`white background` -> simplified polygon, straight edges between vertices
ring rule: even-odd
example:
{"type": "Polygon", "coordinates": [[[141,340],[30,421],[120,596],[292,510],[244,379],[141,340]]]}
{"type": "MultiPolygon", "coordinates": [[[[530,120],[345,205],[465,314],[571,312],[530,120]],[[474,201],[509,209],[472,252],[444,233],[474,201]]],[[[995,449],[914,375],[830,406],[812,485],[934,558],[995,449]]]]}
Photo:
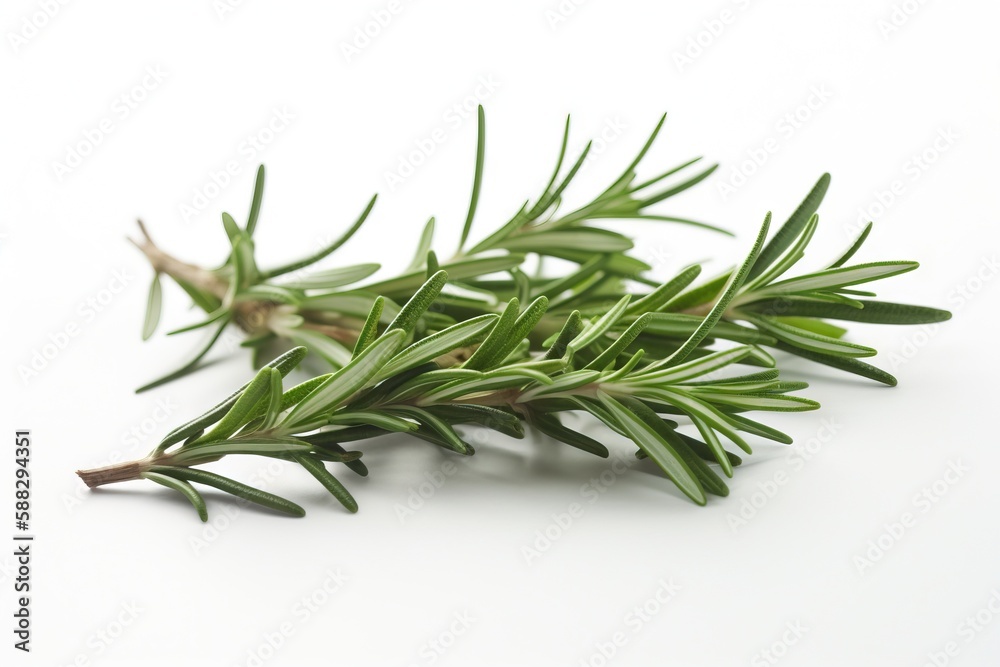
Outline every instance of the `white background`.
{"type": "MultiPolygon", "coordinates": [[[[3,664],[248,665],[256,653],[269,665],[653,665],[767,665],[778,654],[782,665],[926,665],[994,665],[1000,660],[1000,593],[995,386],[998,110],[997,5],[989,2],[836,2],[528,2],[403,2],[378,34],[351,55],[344,50],[387,3],[251,2],[67,3],[46,19],[40,1],[4,2],[0,119],[0,269],[5,303],[2,429],[12,451],[13,429],[32,428],[34,438],[34,653],[25,656],[11,647],[12,558],[3,556],[3,664]],[[163,248],[210,266],[226,253],[219,212],[245,217],[256,163],[267,162],[268,184],[258,238],[258,259],[267,266],[305,253],[346,227],[374,191],[382,193],[374,215],[331,264],[379,260],[390,270],[408,258],[426,217],[438,216],[438,251],[451,251],[464,216],[474,160],[475,122],[453,110],[478,95],[488,111],[486,183],[474,237],[502,222],[548,178],[566,112],[574,114],[573,148],[606,133],[569,197],[571,206],[618,176],[664,110],[670,118],[640,177],[699,155],[723,165],[713,178],[657,210],[711,221],[737,231],[736,240],[668,225],[624,226],[662,277],[692,261],[711,259],[705,270],[718,271],[741,255],[767,209],[783,220],[823,170],[834,174],[809,262],[818,267],[849,243],[861,215],[877,222],[861,259],[917,259],[923,267],[880,286],[880,297],[954,309],[954,321],[930,328],[852,326],[851,338],[880,348],[876,362],[900,376],[895,390],[784,358],[787,376],[808,380],[822,411],[770,419],[797,439],[792,448],[762,444],[731,482],[732,495],[698,509],[649,466],[637,465],[596,496],[582,487],[610,464],[548,441],[493,436],[410,516],[397,515],[426,477],[454,460],[426,444],[400,439],[365,445],[370,479],[343,475],[362,508],[349,516],[299,469],[275,475],[266,488],[302,502],[310,516],[294,521],[208,495],[214,523],[203,527],[183,500],[142,482],[88,494],[72,472],[118,455],[142,456],[163,434],[251,377],[246,354],[220,349],[210,370],[139,396],[132,390],[186,357],[196,337],[138,339],[150,271],[125,239],[141,216],[163,248]],[[439,127],[445,140],[399,185],[386,177],[439,127]],[[57,165],[105,120],[111,130],[68,174],[57,165]],[[733,192],[721,188],[765,144],[774,150],[733,192]],[[67,343],[29,377],[22,372],[53,338],[67,343]],[[219,193],[207,186],[229,160],[240,170],[219,193]],[[184,214],[205,189],[215,195],[201,213],[184,214]],[[566,528],[555,522],[574,502],[584,510],[566,528]],[[277,112],[291,119],[272,137],[263,132],[277,112]],[[274,652],[266,644],[283,626],[291,632],[274,652]],[[322,590],[330,572],[346,578],[333,593],[322,590]],[[887,532],[908,513],[915,518],[900,535],[887,532]],[[934,503],[915,498],[938,482],[934,503]],[[306,615],[301,599],[322,601],[306,615]],[[271,140],[249,149],[250,135],[271,140]]],[[[193,321],[182,292],[169,285],[161,331],[193,321]]],[[[267,468],[251,460],[217,466],[244,479],[267,468]]]]}

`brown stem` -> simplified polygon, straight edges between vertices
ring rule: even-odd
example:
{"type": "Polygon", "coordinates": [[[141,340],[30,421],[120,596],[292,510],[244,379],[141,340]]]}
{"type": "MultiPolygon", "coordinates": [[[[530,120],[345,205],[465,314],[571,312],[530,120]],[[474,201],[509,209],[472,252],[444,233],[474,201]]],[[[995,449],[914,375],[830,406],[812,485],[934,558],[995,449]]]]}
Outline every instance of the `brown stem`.
{"type": "Polygon", "coordinates": [[[153,242],[141,220],[138,223],[143,238],[140,242],[130,238],[131,242],[144,253],[155,271],[163,273],[180,282],[185,282],[197,288],[214,296],[220,300],[224,299],[228,291],[228,283],[206,269],[179,260],[163,251],[153,242]]]}
{"type": "Polygon", "coordinates": [[[78,470],[77,473],[90,489],[107,484],[140,479],[140,475],[148,470],[152,463],[147,459],[135,460],[87,470],[78,470]]]}
{"type": "MultiPolygon", "coordinates": [[[[141,241],[129,239],[146,256],[155,272],[166,274],[176,281],[186,283],[224,302],[229,290],[229,283],[214,272],[192,264],[181,261],[160,249],[152,240],[143,222],[139,219],[138,224],[142,237],[141,241]]],[[[234,322],[247,333],[256,333],[267,328],[267,320],[276,306],[274,302],[258,300],[240,301],[233,308],[234,322]]]]}

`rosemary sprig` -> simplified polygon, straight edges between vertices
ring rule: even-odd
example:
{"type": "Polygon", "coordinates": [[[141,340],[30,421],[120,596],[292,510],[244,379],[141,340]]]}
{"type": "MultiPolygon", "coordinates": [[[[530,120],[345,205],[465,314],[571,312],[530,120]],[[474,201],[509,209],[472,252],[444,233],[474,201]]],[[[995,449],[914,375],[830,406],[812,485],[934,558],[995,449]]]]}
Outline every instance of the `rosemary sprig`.
{"type": "MultiPolygon", "coordinates": [[[[607,446],[560,423],[565,412],[586,412],[635,444],[638,455],[647,456],[693,501],[704,505],[707,494],[726,495],[728,487],[704,460],[717,462],[728,477],[740,459],[724,449],[723,439],[751,453],[743,432],[787,443],[789,437],[741,415],[749,411],[802,411],[819,407],[813,401],[788,394],[806,385],[780,381],[777,369],[718,378],[720,372],[747,361],[767,365],[772,361],[752,345],[740,345],[687,359],[707,333],[708,326],[692,334],[672,358],[647,361],[643,349],[634,349],[635,336],[614,334],[630,308],[629,295],[605,314],[585,321],[577,311],[570,314],[553,340],[539,352],[531,352],[528,340],[548,310],[544,295],[524,307],[513,297],[501,312],[454,324],[414,342],[415,327],[446,286],[447,274],[439,270],[427,279],[383,332],[370,327],[345,365],[285,391],[282,378],[305,357],[306,349],[297,347],[263,367],[252,380],[203,415],[172,431],[142,460],[78,473],[89,486],[145,478],[182,492],[206,519],[205,503],[192,484],[205,484],[284,513],[300,516],[305,512],[297,504],[197,467],[235,454],[279,457],[301,465],[353,513],[358,508],[351,494],[325,466],[327,462],[358,464],[361,452],[344,450],[342,444],[393,433],[405,433],[466,456],[475,452],[454,427],[469,422],[520,439],[524,423],[555,439],[598,456],[609,456],[607,446]],[[459,364],[444,368],[432,361],[475,341],[475,352],[459,364]],[[702,439],[679,434],[676,422],[661,415],[682,415],[694,424],[702,439]]],[[[634,330],[652,314],[638,301],[638,318],[627,329],[634,330]]],[[[752,266],[767,230],[766,223],[745,266],[752,266]]],[[[734,292],[748,271],[742,269],[726,291],[734,292]]],[[[368,322],[376,322],[383,301],[377,299],[368,322]]]]}
{"type": "MultiPolygon", "coordinates": [[[[829,186],[830,175],[824,174],[795,211],[762,249],[728,304],[706,325],[705,317],[719,302],[731,271],[688,290],[702,269],[693,265],[662,286],[645,274],[651,267],[629,254],[632,242],[622,234],[593,225],[594,220],[630,218],[673,221],[708,226],[694,221],[651,214],[646,208],[699,183],[714,170],[713,166],[675,185],[649,194],[660,182],[696,163],[695,159],[638,184],[635,171],[663,127],[662,118],[639,153],[616,180],[588,204],[566,214],[559,213],[560,200],[588,154],[589,145],[562,176],[570,127],[567,121],[555,170],[535,203],[526,202],[508,222],[466,251],[481,189],[485,151],[485,120],[480,108],[478,146],[471,199],[457,254],[441,264],[432,249],[434,218],[424,227],[414,259],[401,276],[357,286],[380,268],[378,264],[362,264],[302,273],[341,247],[365,223],[375,204],[374,196],[351,227],[336,241],[307,258],[267,271],[256,268],[253,238],[263,199],[264,169],[259,169],[247,224],[241,229],[230,215],[223,214],[223,224],[232,247],[228,261],[212,272],[177,261],[157,248],[141,226],[145,241],[139,244],[155,268],[143,333],[150,336],[160,316],[160,273],[170,275],[208,315],[204,320],[171,333],[212,327],[207,343],[181,368],[139,389],[145,390],[194,371],[228,325],[234,323],[249,334],[244,345],[255,349],[255,367],[270,343],[280,341],[306,346],[336,369],[348,362],[377,299],[381,299],[375,324],[387,325],[430,273],[442,268],[451,275],[450,286],[439,295],[435,312],[425,312],[414,326],[416,337],[430,336],[458,322],[501,311],[506,301],[516,296],[524,303],[545,296],[551,303],[528,343],[536,351],[574,309],[587,315],[602,312],[628,294],[634,299],[615,331],[636,337],[650,357],[671,358],[693,332],[708,326],[711,336],[699,336],[693,348],[717,338],[770,347],[888,384],[897,384],[894,376],[859,359],[876,354],[874,349],[843,341],[846,330],[824,319],[908,325],[948,320],[950,313],[934,308],[861,299],[875,295],[852,287],[916,269],[916,262],[879,262],[845,266],[870,234],[870,223],[850,249],[820,271],[780,280],[804,256],[818,224],[817,211],[829,186]],[[570,260],[578,267],[556,277],[530,277],[521,269],[528,254],[570,260]],[[651,314],[637,327],[629,329],[646,310],[651,314]],[[506,271],[508,278],[491,277],[506,271]]],[[[459,346],[451,354],[451,363],[459,363],[472,351],[459,346]]]]}
{"type": "MultiPolygon", "coordinates": [[[[556,166],[548,183],[534,202],[526,201],[508,221],[469,249],[464,249],[475,217],[482,183],[485,152],[485,117],[480,107],[476,165],[469,207],[458,251],[447,262],[439,262],[432,249],[435,221],[432,217],[423,229],[413,261],[399,276],[359,285],[381,267],[375,262],[318,271],[310,268],[344,245],[369,218],[377,198],[372,197],[353,224],[332,243],[302,259],[267,270],[257,267],[253,238],[263,201],[264,167],[258,169],[248,220],[242,229],[228,212],[221,216],[232,249],[223,265],[211,271],[182,262],[159,249],[140,222],[141,240],[133,242],[144,252],[155,270],[142,335],[147,340],[157,328],[162,303],[160,277],[165,274],[179,284],[206,315],[200,322],[169,332],[175,334],[206,328],[212,330],[205,344],[181,368],[140,388],[140,392],[193,372],[227,327],[234,323],[248,335],[244,344],[260,353],[275,339],[306,346],[336,369],[348,361],[363,321],[377,295],[385,298],[381,317],[386,324],[433,270],[448,270],[453,290],[441,298],[447,308],[442,312],[426,313],[417,327],[419,332],[438,330],[460,320],[468,309],[481,313],[497,307],[497,299],[474,288],[473,283],[492,273],[510,272],[521,286],[532,283],[520,270],[528,255],[555,257],[579,264],[581,269],[563,278],[571,281],[586,275],[593,285],[609,278],[650,280],[640,275],[651,267],[628,253],[633,244],[626,236],[593,223],[602,219],[640,219],[688,224],[729,233],[699,221],[653,214],[646,209],[699,183],[714,171],[716,164],[664,188],[660,184],[699,162],[699,157],[639,183],[635,171],[663,127],[664,115],[636,157],[616,180],[584,207],[565,213],[559,212],[563,196],[590,152],[589,143],[569,168],[564,170],[571,121],[567,119],[556,166]]],[[[549,292],[559,286],[549,279],[549,292]]]]}

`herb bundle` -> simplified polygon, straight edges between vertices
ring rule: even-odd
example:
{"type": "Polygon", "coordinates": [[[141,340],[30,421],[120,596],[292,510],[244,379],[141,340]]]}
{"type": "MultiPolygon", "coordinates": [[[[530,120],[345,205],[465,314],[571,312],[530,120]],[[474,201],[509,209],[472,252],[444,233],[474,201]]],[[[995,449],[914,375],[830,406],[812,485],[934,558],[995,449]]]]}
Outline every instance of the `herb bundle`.
{"type": "Polygon", "coordinates": [[[818,403],[792,394],[807,384],[781,379],[769,349],[784,351],[893,386],[893,376],[861,360],[877,350],[844,340],[845,330],[827,319],[911,325],[948,319],[946,310],[880,301],[856,287],[913,270],[918,264],[906,260],[850,264],[872,229],[869,223],[856,242],[824,268],[787,277],[808,249],[818,223],[817,210],[830,181],[824,174],[798,208],[772,236],[768,213],[745,260],[738,266],[696,286],[701,267],[692,265],[662,284],[646,275],[650,267],[631,255],[629,238],[594,224],[594,220],[632,218],[705,225],[694,221],[651,214],[646,208],[701,182],[714,166],[660,190],[660,182],[696,163],[696,159],[638,184],[635,171],[662,126],[663,119],[625,172],[587,205],[568,213],[559,213],[562,194],[582,165],[590,145],[562,176],[569,128],[568,120],[555,172],[535,203],[527,202],[502,227],[466,250],[481,188],[485,153],[483,109],[470,206],[456,256],[440,263],[432,249],[434,219],[425,226],[415,259],[399,277],[357,287],[379,267],[369,263],[313,272],[303,271],[339,248],[368,219],[374,197],[344,236],[308,258],[269,271],[256,267],[253,237],[262,202],[264,171],[259,170],[248,220],[242,228],[226,213],[222,218],[232,249],[223,266],[209,271],[177,260],[158,249],[145,233],[139,245],[156,270],[143,333],[148,339],[159,320],[161,273],[175,280],[207,314],[206,320],[180,330],[214,327],[208,342],[187,365],[141,389],[147,389],[193,371],[227,326],[234,323],[248,333],[244,344],[259,353],[276,340],[297,345],[260,369],[253,379],[208,412],[171,432],[145,459],[78,473],[89,486],[145,478],[183,493],[206,520],[205,502],[192,484],[208,485],[285,513],[303,515],[300,505],[200,468],[231,454],[279,457],[301,465],[350,511],[358,509],[352,495],[325,464],[341,463],[357,474],[368,474],[360,453],[343,445],[400,432],[468,456],[474,451],[454,427],[468,423],[521,439],[525,426],[591,454],[608,457],[606,445],[563,424],[564,413],[586,413],[636,445],[636,456],[649,457],[682,492],[698,504],[729,491],[712,463],[730,478],[741,460],[727,445],[750,453],[749,436],[790,444],[789,436],[747,415],[754,411],[812,411],[818,403]],[[307,348],[327,361],[333,370],[286,390],[283,378],[304,358],[307,348]],[[568,260],[574,268],[558,276],[529,275],[522,269],[528,254],[568,260]],[[682,421],[696,436],[680,432],[682,421]]]}

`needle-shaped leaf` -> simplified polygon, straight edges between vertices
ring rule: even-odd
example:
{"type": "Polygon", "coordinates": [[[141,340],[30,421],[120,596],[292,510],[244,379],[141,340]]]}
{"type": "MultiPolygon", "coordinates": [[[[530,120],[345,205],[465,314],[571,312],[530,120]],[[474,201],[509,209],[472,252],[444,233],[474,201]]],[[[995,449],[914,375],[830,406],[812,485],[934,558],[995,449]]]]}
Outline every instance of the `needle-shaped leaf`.
{"type": "Polygon", "coordinates": [[[602,404],[611,414],[619,426],[624,430],[637,446],[645,452],[678,487],[686,495],[699,505],[704,505],[706,501],[704,489],[687,463],[665,439],[659,435],[658,430],[628,410],[614,398],[603,392],[598,392],[598,397],[602,404]]]}
{"type": "Polygon", "coordinates": [[[461,438],[454,430],[450,424],[427,410],[412,406],[397,405],[392,407],[391,411],[405,417],[411,418],[435,433],[447,447],[459,453],[467,455],[472,454],[472,448],[466,443],[461,438]]]}
{"type": "Polygon", "coordinates": [[[387,331],[400,330],[407,334],[411,333],[419,319],[437,298],[448,279],[448,272],[440,270],[428,279],[422,285],[403,307],[387,328],[387,331]]]}
{"type": "Polygon", "coordinates": [[[947,311],[928,307],[879,301],[859,300],[862,305],[861,309],[841,304],[824,303],[793,297],[760,300],[741,306],[741,310],[750,310],[764,314],[772,313],[781,315],[807,317],[811,318],[818,317],[840,320],[866,322],[880,324],[904,324],[909,325],[942,322],[951,318],[951,313],[947,311]]]}
{"type": "Polygon", "coordinates": [[[357,502],[345,487],[327,469],[322,461],[311,455],[297,453],[292,455],[294,460],[298,463],[324,486],[349,512],[356,513],[358,509],[357,502]]]}
{"type": "Polygon", "coordinates": [[[334,241],[314,254],[302,259],[261,273],[262,278],[269,279],[295,271],[315,263],[333,253],[348,241],[367,219],[377,201],[377,194],[371,198],[361,214],[348,230],[334,241]]]}
{"type": "Polygon", "coordinates": [[[136,393],[140,393],[169,382],[184,376],[195,370],[201,359],[205,356],[221,335],[229,322],[227,317],[213,333],[206,343],[191,359],[178,369],[136,389],[136,393]]]}
{"type": "Polygon", "coordinates": [[[284,288],[299,290],[314,290],[331,289],[355,283],[373,274],[380,269],[380,265],[375,263],[365,263],[356,265],[336,268],[304,275],[283,284],[284,288]]]}
{"type": "Polygon", "coordinates": [[[489,367],[500,350],[504,349],[507,341],[510,336],[519,317],[519,300],[515,298],[509,301],[500,317],[495,323],[486,339],[482,342],[470,358],[462,364],[463,369],[476,370],[481,370],[489,367]]]}
{"type": "Polygon", "coordinates": [[[729,492],[727,485],[713,470],[706,465],[701,457],[696,454],[682,437],[668,423],[642,402],[628,397],[623,397],[620,401],[624,407],[653,430],[688,467],[692,473],[707,492],[723,497],[728,496],[729,492]]]}
{"type": "Polygon", "coordinates": [[[170,477],[213,487],[235,496],[259,505],[298,517],[305,516],[305,510],[297,504],[280,497],[212,472],[193,468],[177,466],[154,466],[151,471],[170,477]]]}
{"type": "Polygon", "coordinates": [[[360,332],[353,351],[352,357],[356,357],[368,347],[377,337],[377,331],[378,325],[381,319],[385,301],[384,297],[378,296],[373,303],[365,322],[360,332]]]}
{"type": "Polygon", "coordinates": [[[609,458],[609,451],[606,446],[590,437],[563,425],[557,416],[540,412],[532,414],[530,421],[531,425],[544,434],[559,441],[591,454],[604,458],[609,458]]]}
{"type": "Polygon", "coordinates": [[[567,345],[570,352],[575,352],[586,348],[600,339],[613,327],[626,311],[631,295],[625,295],[601,317],[587,327],[567,345]]]}
{"type": "Polygon", "coordinates": [[[632,301],[626,310],[626,315],[656,311],[666,304],[695,280],[701,271],[700,265],[693,265],[685,269],[674,278],[658,287],[641,298],[632,301]]]}
{"type": "Polygon", "coordinates": [[[867,239],[873,227],[873,223],[869,221],[863,230],[851,246],[838,258],[831,263],[829,268],[836,268],[841,266],[851,259],[862,246],[867,239]]]}
{"type": "Polygon", "coordinates": [[[612,231],[589,227],[574,227],[555,231],[528,233],[509,237],[496,246],[509,250],[549,254],[553,251],[566,250],[585,250],[591,252],[617,252],[632,249],[633,243],[627,237],[612,231]]]}
{"type": "Polygon", "coordinates": [[[253,236],[258,220],[262,202],[263,193],[265,178],[265,168],[262,163],[257,170],[251,205],[245,229],[250,236],[253,236]]]}
{"type": "Polygon", "coordinates": [[[283,400],[284,396],[281,373],[277,369],[269,368],[270,378],[269,396],[264,420],[261,426],[262,430],[270,429],[277,421],[279,415],[283,409],[283,400]]]}
{"type": "Polygon", "coordinates": [[[617,359],[645,328],[653,318],[653,314],[647,312],[640,316],[627,327],[606,350],[585,367],[591,369],[603,370],[613,365],[617,359]]]}
{"type": "Polygon", "coordinates": [[[651,367],[658,367],[674,365],[683,361],[698,346],[724,314],[744,282],[757,259],[767,234],[772,214],[768,213],[761,227],[752,249],[740,267],[731,274],[724,288],[710,311],[705,317],[702,323],[677,351],[664,360],[651,365],[651,367]]]}
{"type": "Polygon", "coordinates": [[[815,352],[839,356],[854,357],[864,357],[873,356],[878,353],[875,349],[805,330],[777,320],[773,318],[758,315],[749,314],[745,316],[755,325],[787,344],[815,352]]]}
{"type": "Polygon", "coordinates": [[[772,263],[778,259],[800,234],[821,203],[829,187],[830,177],[829,173],[824,173],[813,187],[806,197],[774,236],[760,252],[758,261],[748,274],[747,280],[751,281],[766,270],[772,263]]]}
{"type": "Polygon", "coordinates": [[[148,295],[145,315],[142,332],[142,340],[148,340],[155,331],[161,315],[162,307],[162,290],[160,278],[160,272],[155,272],[150,287],[148,295]]]}
{"type": "Polygon", "coordinates": [[[429,336],[405,348],[386,364],[376,376],[376,380],[387,378],[425,363],[454,350],[476,343],[483,338],[500,316],[493,314],[487,314],[461,322],[429,336]]]}
{"type": "Polygon", "coordinates": [[[417,247],[412,260],[405,272],[412,272],[418,270],[425,265],[428,253],[431,249],[435,226],[435,218],[431,217],[425,225],[418,242],[417,247]]]}
{"type": "Polygon", "coordinates": [[[368,384],[385,362],[395,354],[405,337],[403,330],[396,329],[387,332],[359,355],[342,368],[333,374],[297,404],[281,423],[287,426],[310,423],[314,418],[322,413],[331,411],[368,384]]]}
{"type": "Polygon", "coordinates": [[[918,268],[919,263],[911,261],[882,261],[823,270],[804,276],[788,279],[774,283],[759,291],[759,295],[777,295],[810,292],[817,290],[828,290],[865,283],[905,273],[918,268]]]}
{"type": "MultiPolygon", "coordinates": [[[[265,367],[260,370],[221,420],[209,431],[192,444],[196,445],[203,442],[218,441],[227,439],[248,422],[254,409],[262,400],[266,400],[271,391],[273,385],[272,375],[273,369],[265,367]]],[[[280,372],[278,374],[279,393],[280,395],[280,372]]]]}
{"type": "Polygon", "coordinates": [[[478,203],[482,182],[485,153],[485,118],[483,106],[479,104],[478,111],[477,149],[474,182],[470,202],[459,245],[459,250],[464,246],[468,238],[475,215],[478,203]]]}
{"type": "Polygon", "coordinates": [[[203,498],[188,482],[155,472],[149,471],[140,474],[141,477],[182,493],[191,503],[195,507],[202,522],[207,522],[208,518],[207,506],[203,498]]]}

